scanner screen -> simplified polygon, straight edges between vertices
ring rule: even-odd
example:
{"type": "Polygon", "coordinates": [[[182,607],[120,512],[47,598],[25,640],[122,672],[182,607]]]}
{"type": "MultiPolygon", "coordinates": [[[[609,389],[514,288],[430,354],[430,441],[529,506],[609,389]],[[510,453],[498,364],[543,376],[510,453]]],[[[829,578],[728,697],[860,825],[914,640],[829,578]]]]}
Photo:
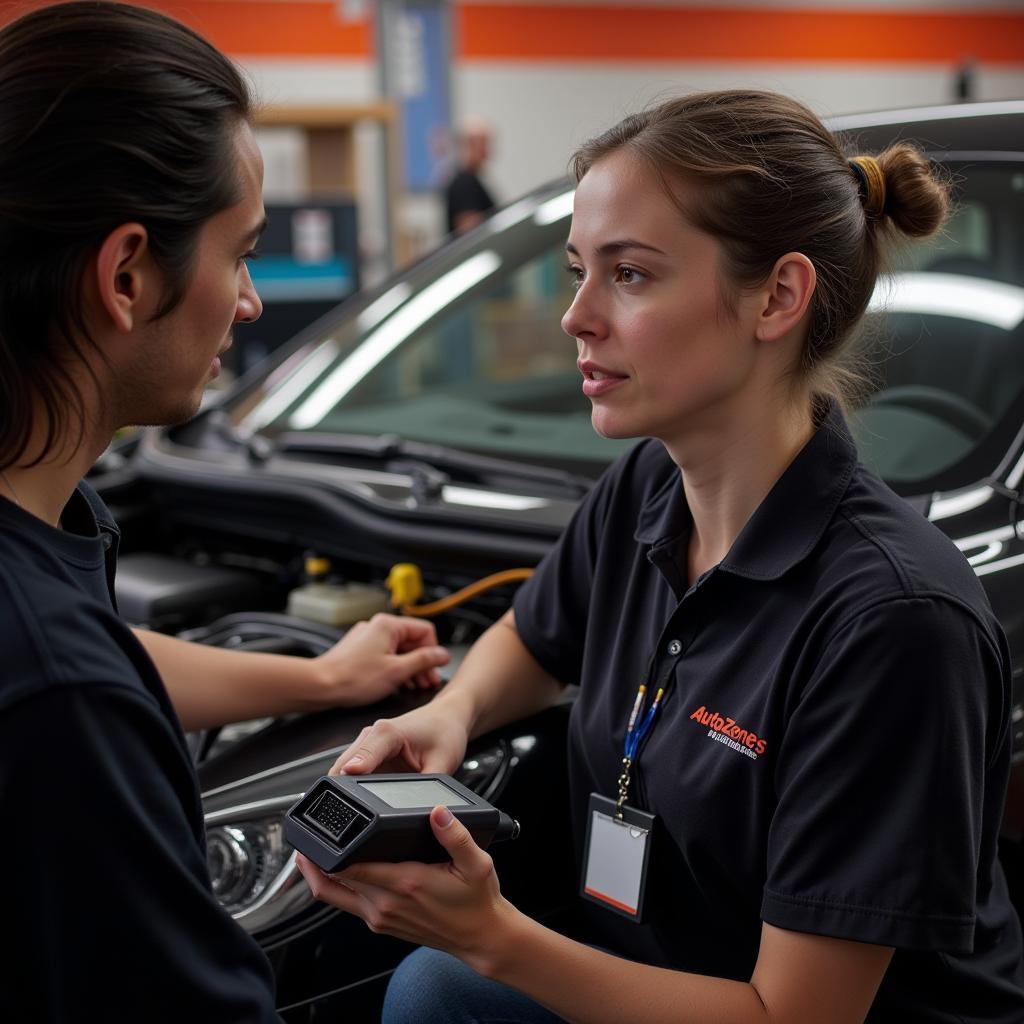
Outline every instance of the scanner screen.
{"type": "Polygon", "coordinates": [[[411,779],[396,781],[373,781],[359,782],[360,786],[365,788],[384,803],[393,808],[413,808],[432,807],[437,805],[452,806],[463,806],[471,803],[439,781],[432,779],[411,779]]]}

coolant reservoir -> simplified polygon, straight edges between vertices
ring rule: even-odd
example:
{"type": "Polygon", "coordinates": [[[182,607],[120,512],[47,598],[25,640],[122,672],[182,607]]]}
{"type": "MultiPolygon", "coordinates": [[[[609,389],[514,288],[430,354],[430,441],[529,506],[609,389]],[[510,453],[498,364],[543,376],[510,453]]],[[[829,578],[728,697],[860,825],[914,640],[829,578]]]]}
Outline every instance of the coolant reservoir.
{"type": "Polygon", "coordinates": [[[389,609],[389,594],[383,587],[354,582],[346,583],[329,582],[325,579],[330,568],[330,562],[321,558],[308,558],[306,562],[307,582],[291,591],[288,598],[287,611],[290,615],[338,627],[348,626],[389,609]]]}

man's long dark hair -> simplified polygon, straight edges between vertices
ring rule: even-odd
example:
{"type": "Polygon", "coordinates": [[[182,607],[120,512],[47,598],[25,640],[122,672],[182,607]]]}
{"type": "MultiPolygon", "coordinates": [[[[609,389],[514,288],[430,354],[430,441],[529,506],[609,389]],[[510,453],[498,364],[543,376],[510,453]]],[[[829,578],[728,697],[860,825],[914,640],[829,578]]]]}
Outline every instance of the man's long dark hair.
{"type": "Polygon", "coordinates": [[[147,228],[152,256],[166,276],[166,291],[157,316],[167,315],[181,299],[189,282],[198,233],[204,222],[240,198],[234,151],[234,128],[252,117],[252,98],[246,82],[229,60],[193,30],[155,11],[105,0],[45,6],[0,29],[0,469],[26,458],[37,463],[67,431],[85,427],[82,399],[70,367],[83,360],[84,346],[92,345],[82,307],[82,274],[108,233],[125,222],[139,222],[147,228]],[[45,418],[46,435],[40,451],[27,452],[36,414],[45,418]]]}

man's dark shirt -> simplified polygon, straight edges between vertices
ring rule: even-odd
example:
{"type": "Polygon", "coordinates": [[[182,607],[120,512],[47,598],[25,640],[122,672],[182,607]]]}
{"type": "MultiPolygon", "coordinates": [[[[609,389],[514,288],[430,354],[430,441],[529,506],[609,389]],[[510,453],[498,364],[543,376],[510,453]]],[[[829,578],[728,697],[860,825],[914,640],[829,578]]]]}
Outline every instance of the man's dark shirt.
{"type": "Polygon", "coordinates": [[[112,594],[118,531],[98,498],[83,484],[72,496],[58,531],[0,498],[0,813],[5,829],[0,849],[0,875],[4,880],[3,923],[8,939],[0,996],[0,1020],[13,1022],[247,1022],[275,1022],[272,974],[261,950],[218,906],[208,883],[202,809],[180,726],[153,663],[114,610],[112,594]]]}
{"type": "Polygon", "coordinates": [[[464,168],[456,173],[446,188],[447,228],[449,233],[454,233],[459,214],[474,213],[488,214],[496,207],[493,198],[474,172],[464,168]]]}
{"type": "Polygon", "coordinates": [[[647,886],[649,920],[637,925],[589,903],[587,940],[645,963],[747,981],[757,959],[762,920],[779,928],[897,947],[869,1018],[870,1022],[1024,1022],[1024,975],[1020,927],[995,853],[1009,766],[1009,659],[1004,636],[970,567],[950,541],[860,464],[845,425],[835,409],[754,513],[722,562],[689,586],[684,573],[691,522],[679,471],[659,442],[643,442],[612,467],[593,490],[559,543],[515,599],[516,625],[528,649],[552,676],[581,687],[570,721],[570,793],[578,848],[591,791],[615,797],[627,722],[639,682],[666,689],[663,707],[635,768],[631,802],[660,817],[647,886]]]}

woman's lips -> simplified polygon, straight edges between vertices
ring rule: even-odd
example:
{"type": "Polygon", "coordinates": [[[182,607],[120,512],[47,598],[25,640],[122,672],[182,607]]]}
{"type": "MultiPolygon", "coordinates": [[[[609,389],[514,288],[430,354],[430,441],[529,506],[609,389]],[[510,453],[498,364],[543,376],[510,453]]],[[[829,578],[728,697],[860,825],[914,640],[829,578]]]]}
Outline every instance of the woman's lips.
{"type": "Polygon", "coordinates": [[[604,395],[627,380],[626,376],[618,375],[591,365],[584,363],[579,365],[583,376],[582,390],[588,398],[596,398],[604,395]]]}

